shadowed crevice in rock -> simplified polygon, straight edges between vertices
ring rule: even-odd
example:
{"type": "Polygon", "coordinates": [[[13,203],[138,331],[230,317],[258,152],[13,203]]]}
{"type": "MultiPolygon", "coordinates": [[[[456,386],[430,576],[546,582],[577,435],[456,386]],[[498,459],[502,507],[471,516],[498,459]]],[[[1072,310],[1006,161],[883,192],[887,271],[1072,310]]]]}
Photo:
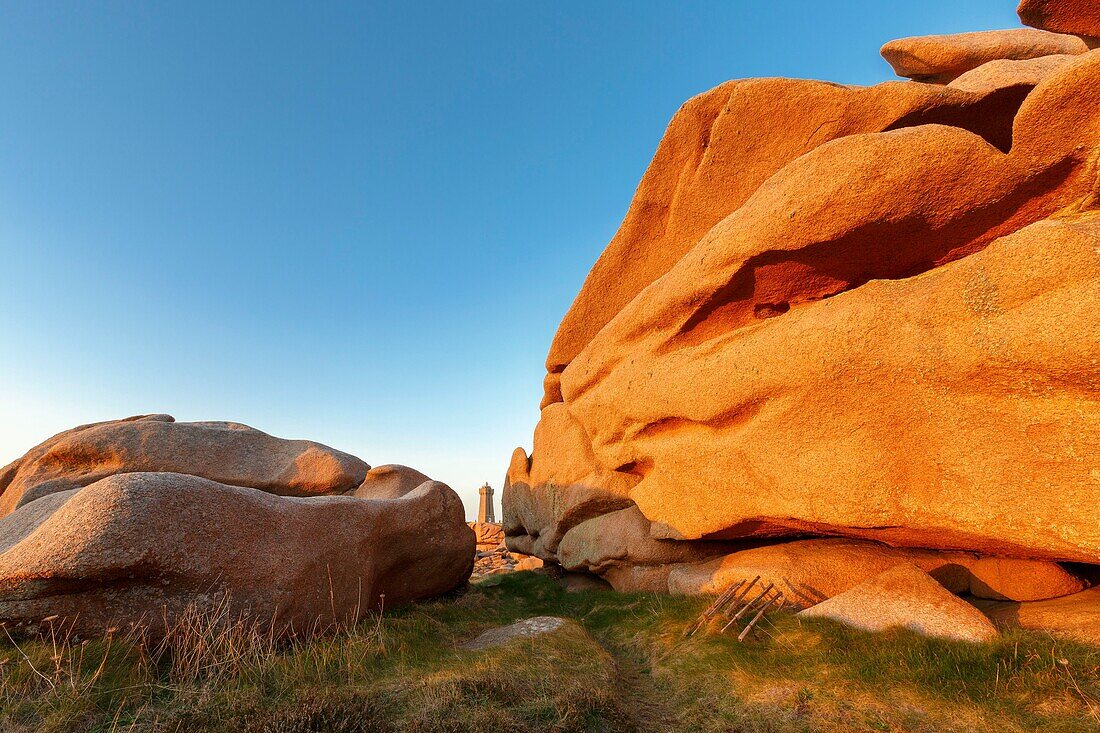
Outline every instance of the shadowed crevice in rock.
{"type": "Polygon", "coordinates": [[[997,90],[984,96],[972,105],[955,108],[940,108],[928,110],[916,110],[906,115],[887,127],[884,131],[888,131],[928,124],[937,124],[961,128],[974,133],[1005,153],[1010,151],[1012,144],[1013,121],[1022,103],[1034,88],[1033,84],[1014,86],[997,90]]]}

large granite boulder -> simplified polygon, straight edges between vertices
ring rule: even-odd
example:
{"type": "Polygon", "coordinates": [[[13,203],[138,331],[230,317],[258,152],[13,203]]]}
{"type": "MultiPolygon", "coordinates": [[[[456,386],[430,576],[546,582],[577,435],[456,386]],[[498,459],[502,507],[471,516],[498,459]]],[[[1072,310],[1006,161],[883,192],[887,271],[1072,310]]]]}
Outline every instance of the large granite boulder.
{"type": "Polygon", "coordinates": [[[881,54],[899,76],[927,82],[946,83],[967,72],[989,62],[1000,60],[1025,60],[1060,54],[1080,54],[1088,51],[1088,46],[1080,38],[1033,29],[1014,29],[943,35],[912,37],[890,41],[882,47],[881,54]]]}
{"type": "Polygon", "coordinates": [[[426,475],[415,469],[397,464],[389,464],[370,468],[359,486],[347,493],[358,498],[381,499],[395,499],[403,496],[431,479],[426,475]]]}
{"type": "Polygon", "coordinates": [[[72,633],[95,633],[110,628],[141,627],[156,635],[182,614],[218,608],[227,620],[246,619],[279,634],[306,633],[356,621],[368,611],[441,594],[467,581],[474,561],[474,532],[466,525],[461,500],[450,488],[402,465],[373,469],[358,458],[312,442],[281,440],[244,425],[224,422],[177,423],[168,415],[151,415],[78,427],[49,439],[0,473],[0,621],[10,629],[32,630],[46,619],[72,633]]]}
{"type": "Polygon", "coordinates": [[[85,486],[108,476],[130,472],[174,472],[202,477],[226,484],[249,487],[285,496],[309,496],[339,493],[355,488],[363,481],[370,466],[353,456],[311,441],[278,439],[248,426],[229,422],[177,422],[169,415],[147,415],[77,427],[49,439],[0,472],[0,517],[12,512],[18,505],[50,493],[85,486]]]}
{"type": "Polygon", "coordinates": [[[1097,247],[1100,219],[1071,211],[1093,207],[1100,136],[1100,52],[1090,52],[1047,79],[1028,96],[1016,117],[1013,150],[1005,155],[968,131],[936,125],[851,137],[822,146],[787,166],[607,324],[561,375],[564,404],[589,435],[598,462],[640,478],[629,494],[662,537],[687,539],[757,537],[822,533],[877,539],[892,544],[1061,560],[1100,561],[1100,528],[1094,510],[1100,463],[1100,416],[1095,408],[1097,340],[1069,337],[1100,330],[1097,247]],[[1030,224],[1062,210],[1060,219],[1030,224]]]}
{"type": "Polygon", "coordinates": [[[890,544],[1057,560],[1100,561],[1100,526],[1095,517],[1100,436],[1093,402],[1078,403],[1074,396],[1095,389],[1099,342],[1072,337],[1099,330],[1100,215],[1038,223],[970,257],[916,279],[868,284],[846,297],[832,298],[739,334],[718,348],[702,345],[706,359],[694,361],[691,353],[657,355],[651,364],[638,355],[620,366],[622,383],[633,380],[632,399],[614,404],[606,379],[578,397],[578,410],[607,433],[631,436],[597,446],[610,460],[643,466],[644,476],[630,494],[661,536],[672,538],[761,537],[819,532],[880,540],[890,544]],[[638,387],[638,369],[661,375],[638,387]],[[691,392],[669,392],[677,384],[692,383],[691,392]]]}
{"type": "Polygon", "coordinates": [[[55,626],[80,635],[140,626],[155,636],[188,609],[220,608],[228,619],[244,618],[278,634],[308,633],[358,621],[368,612],[438,595],[466,582],[474,560],[474,533],[466,526],[461,501],[449,487],[431,480],[395,499],[363,499],[346,496],[286,497],[179,473],[132,472],[109,476],[82,488],[50,494],[28,503],[0,520],[0,621],[13,631],[32,631],[47,619],[55,626]]]}
{"type": "Polygon", "coordinates": [[[777,79],[730,82],[689,101],[673,119],[619,231],[595,265],[550,345],[540,420],[532,451],[513,454],[502,501],[508,546],[625,585],[661,586],[686,573],[681,562],[653,562],[652,548],[720,541],[771,543],[815,536],[845,537],[927,552],[965,552],[970,561],[956,591],[1023,599],[1076,591],[1080,580],[1054,562],[1100,563],[1100,341],[1084,335],[1100,332],[1100,183],[1100,55],[1079,38],[1024,31],[911,42],[966,57],[933,70],[956,78],[952,86],[897,82],[866,88],[777,79]],[[629,514],[636,517],[631,536],[599,528],[629,514]]]}

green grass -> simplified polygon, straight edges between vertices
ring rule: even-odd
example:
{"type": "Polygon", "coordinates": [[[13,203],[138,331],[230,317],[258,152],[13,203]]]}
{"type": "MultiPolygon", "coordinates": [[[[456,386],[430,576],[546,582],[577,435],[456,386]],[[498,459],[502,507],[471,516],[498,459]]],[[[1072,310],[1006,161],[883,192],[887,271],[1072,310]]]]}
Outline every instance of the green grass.
{"type": "Polygon", "coordinates": [[[975,645],[927,640],[908,632],[867,635],[824,621],[801,622],[791,614],[774,614],[762,632],[741,645],[733,637],[700,634],[684,642],[682,630],[698,616],[708,599],[603,592],[565,593],[546,575],[519,573],[488,578],[461,595],[384,614],[335,636],[290,644],[278,644],[246,627],[217,631],[199,618],[158,648],[119,638],[56,646],[45,640],[0,643],[0,731],[254,731],[258,733],[413,731],[1010,731],[1096,731],[1100,723],[1100,649],[1019,631],[993,643],[975,645]],[[458,650],[455,645],[488,628],[536,615],[563,615],[577,622],[547,636],[478,652],[458,650]]]}

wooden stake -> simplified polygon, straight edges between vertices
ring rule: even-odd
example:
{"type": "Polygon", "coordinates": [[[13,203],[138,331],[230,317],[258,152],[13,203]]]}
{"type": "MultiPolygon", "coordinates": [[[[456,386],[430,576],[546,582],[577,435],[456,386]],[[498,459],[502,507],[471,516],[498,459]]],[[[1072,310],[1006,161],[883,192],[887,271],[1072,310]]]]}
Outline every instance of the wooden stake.
{"type": "Polygon", "coordinates": [[[783,598],[783,593],[780,591],[774,596],[761,606],[757,613],[737,638],[739,642],[743,642],[752,629],[762,617],[772,603],[783,598]]]}
{"type": "Polygon", "coordinates": [[[734,602],[733,600],[733,605],[739,604],[747,595],[753,586],[760,580],[760,576],[758,575],[746,586],[738,596],[734,602]]]}
{"type": "Polygon", "coordinates": [[[774,584],[770,584],[765,588],[755,597],[743,606],[732,616],[727,624],[721,629],[720,633],[725,633],[731,627],[759,601],[773,589],[774,584]]]}
{"type": "Polygon", "coordinates": [[[747,613],[755,604],[761,600],[774,588],[774,584],[770,584],[760,592],[758,595],[745,605],[733,616],[732,620],[737,620],[747,613]]]}
{"type": "Polygon", "coordinates": [[[684,637],[686,638],[691,636],[708,622],[712,618],[719,613],[721,609],[733,596],[745,581],[741,580],[728,588],[705,610],[697,621],[685,631],[684,637]]]}

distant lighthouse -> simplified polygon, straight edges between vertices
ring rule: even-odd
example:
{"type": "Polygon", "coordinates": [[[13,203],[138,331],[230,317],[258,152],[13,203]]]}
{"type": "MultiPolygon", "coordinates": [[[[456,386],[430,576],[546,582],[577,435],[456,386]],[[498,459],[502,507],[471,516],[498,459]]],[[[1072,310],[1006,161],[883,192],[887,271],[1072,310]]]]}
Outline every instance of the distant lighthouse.
{"type": "Polygon", "coordinates": [[[487,482],[479,489],[480,501],[478,515],[478,522],[483,522],[496,523],[495,512],[493,504],[493,498],[494,490],[487,482]]]}

